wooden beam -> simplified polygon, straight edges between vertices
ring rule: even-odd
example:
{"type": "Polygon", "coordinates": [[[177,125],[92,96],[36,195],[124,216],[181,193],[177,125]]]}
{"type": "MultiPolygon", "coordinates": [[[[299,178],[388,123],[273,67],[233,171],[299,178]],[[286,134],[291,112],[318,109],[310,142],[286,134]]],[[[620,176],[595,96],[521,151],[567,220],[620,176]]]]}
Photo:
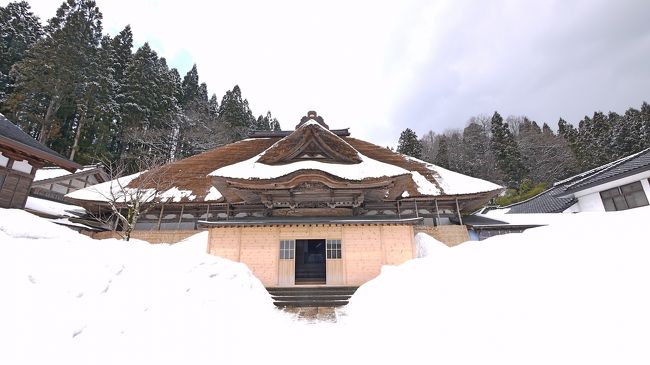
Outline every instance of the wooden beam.
{"type": "Polygon", "coordinates": [[[436,224],[434,224],[434,226],[438,226],[440,222],[440,216],[439,212],[438,203],[437,199],[434,200],[435,204],[435,209],[437,218],[436,220],[436,224]]]}
{"type": "Polygon", "coordinates": [[[177,225],[177,229],[180,230],[180,227],[183,216],[184,210],[184,205],[181,205],[181,211],[179,217],[178,223],[177,225]]]}
{"type": "Polygon", "coordinates": [[[157,230],[160,230],[161,226],[161,221],[163,216],[164,208],[164,203],[161,207],[159,216],[157,224],[157,230]]]}
{"type": "Polygon", "coordinates": [[[456,208],[460,224],[463,225],[462,216],[459,208],[458,199],[456,198],[455,200],[456,208]]]}

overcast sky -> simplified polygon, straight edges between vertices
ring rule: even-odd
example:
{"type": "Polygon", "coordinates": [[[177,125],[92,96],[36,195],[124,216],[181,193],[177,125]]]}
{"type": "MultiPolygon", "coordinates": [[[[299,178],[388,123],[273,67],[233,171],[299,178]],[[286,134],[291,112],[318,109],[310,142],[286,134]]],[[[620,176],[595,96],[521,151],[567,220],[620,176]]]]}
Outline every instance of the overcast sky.
{"type": "MultiPolygon", "coordinates": [[[[147,42],[183,75],[196,63],[200,78],[220,98],[237,83],[257,116],[271,110],[284,129],[293,129],[307,110],[316,110],[333,129],[349,127],[352,135],[382,145],[395,145],[400,132],[408,126],[420,135],[430,130],[439,133],[452,128],[463,128],[470,117],[479,114],[526,115],[540,123],[547,122],[555,129],[560,116],[573,123],[596,110],[623,112],[650,99],[650,0],[480,1],[415,1],[303,1],[97,0],[104,17],[104,31],[114,35],[130,23],[136,47],[147,42]]],[[[55,0],[31,0],[32,9],[44,21],[53,15],[60,2],[55,0]]]]}

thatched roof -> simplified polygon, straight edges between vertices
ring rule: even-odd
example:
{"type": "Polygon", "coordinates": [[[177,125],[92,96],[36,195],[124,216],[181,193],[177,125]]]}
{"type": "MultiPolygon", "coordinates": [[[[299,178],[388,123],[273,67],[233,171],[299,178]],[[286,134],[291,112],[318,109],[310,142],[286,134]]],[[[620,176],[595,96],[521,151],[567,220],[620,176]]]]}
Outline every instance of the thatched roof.
{"type": "MultiPolygon", "coordinates": [[[[161,185],[172,194],[181,192],[175,202],[199,204],[224,202],[229,195],[224,184],[216,184],[213,178],[231,181],[243,181],[266,186],[270,183],[285,181],[301,174],[320,174],[326,179],[354,183],[392,180],[393,184],[391,198],[425,198],[456,196],[460,199],[480,194],[481,199],[496,195],[502,189],[499,185],[453,172],[392,151],[386,148],[355,138],[337,136],[316,123],[307,123],[286,137],[264,138],[253,138],[226,145],[164,166],[159,169],[142,174],[158,174],[165,183],[161,185]]],[[[72,193],[69,197],[78,199],[95,200],[86,198],[81,194],[72,193]]],[[[135,178],[130,185],[137,186],[139,178],[135,178]]]]}

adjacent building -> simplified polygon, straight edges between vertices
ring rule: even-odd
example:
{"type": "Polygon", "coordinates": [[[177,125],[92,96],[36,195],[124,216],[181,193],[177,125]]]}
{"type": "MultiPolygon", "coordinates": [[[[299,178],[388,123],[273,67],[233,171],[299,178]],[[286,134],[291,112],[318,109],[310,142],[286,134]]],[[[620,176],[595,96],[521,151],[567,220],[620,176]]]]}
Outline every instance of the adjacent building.
{"type": "Polygon", "coordinates": [[[24,208],[37,170],[48,164],[52,164],[72,173],[81,166],[69,160],[43,145],[21,130],[0,113],[0,208],[24,208]]]}
{"type": "Polygon", "coordinates": [[[626,210],[648,205],[650,200],[650,148],[555,183],[551,188],[527,200],[504,207],[482,209],[480,213],[466,220],[472,236],[480,240],[498,234],[517,232],[530,228],[545,225],[562,218],[558,213],[598,212],[626,210]]]}

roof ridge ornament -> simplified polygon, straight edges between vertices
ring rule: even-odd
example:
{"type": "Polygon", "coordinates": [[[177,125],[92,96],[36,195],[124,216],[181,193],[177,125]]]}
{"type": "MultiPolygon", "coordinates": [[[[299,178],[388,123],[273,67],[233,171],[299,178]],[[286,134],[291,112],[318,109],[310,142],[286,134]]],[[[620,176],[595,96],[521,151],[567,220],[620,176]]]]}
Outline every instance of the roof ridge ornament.
{"type": "Polygon", "coordinates": [[[323,118],[320,115],[319,117],[316,111],[307,111],[307,116],[303,116],[301,119],[300,123],[294,128],[297,129],[303,125],[311,120],[313,120],[326,129],[329,130],[329,126],[325,123],[323,118]]]}

